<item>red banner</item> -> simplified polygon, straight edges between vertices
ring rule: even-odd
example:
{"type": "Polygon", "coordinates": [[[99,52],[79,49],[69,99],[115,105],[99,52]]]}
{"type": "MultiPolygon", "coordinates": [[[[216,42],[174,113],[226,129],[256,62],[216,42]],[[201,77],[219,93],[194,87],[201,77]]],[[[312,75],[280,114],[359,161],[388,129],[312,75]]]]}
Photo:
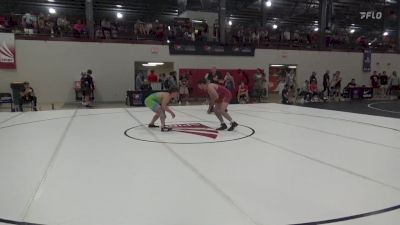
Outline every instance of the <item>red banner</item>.
{"type": "Polygon", "coordinates": [[[16,67],[16,52],[15,41],[15,37],[13,33],[0,33],[0,69],[15,69],[16,67]]]}
{"type": "MultiPolygon", "coordinates": [[[[191,94],[191,97],[203,97],[207,94],[198,89],[197,85],[198,81],[205,78],[206,74],[210,72],[210,69],[196,69],[184,68],[179,70],[179,74],[180,76],[181,77],[186,75],[188,77],[190,85],[193,90],[191,94]]],[[[219,73],[220,71],[225,78],[226,73],[228,72],[233,76],[235,83],[236,90],[237,88],[243,79],[247,85],[248,82],[249,90],[252,90],[255,82],[255,80],[256,69],[251,70],[247,69],[240,70],[238,69],[218,69],[219,73]]]]}

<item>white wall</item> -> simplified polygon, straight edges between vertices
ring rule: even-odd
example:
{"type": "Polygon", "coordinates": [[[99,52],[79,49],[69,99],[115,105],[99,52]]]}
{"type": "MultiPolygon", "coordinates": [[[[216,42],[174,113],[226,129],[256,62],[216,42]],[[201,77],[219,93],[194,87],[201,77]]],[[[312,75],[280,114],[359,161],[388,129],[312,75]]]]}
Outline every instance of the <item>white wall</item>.
{"type": "MultiPolygon", "coordinates": [[[[256,50],[256,57],[236,57],[226,56],[222,57],[212,56],[171,56],[167,46],[159,46],[161,51],[157,54],[151,54],[152,45],[115,44],[109,43],[61,42],[17,40],[17,70],[0,70],[0,92],[10,92],[9,84],[13,81],[30,81],[36,92],[41,102],[66,102],[74,100],[73,81],[79,79],[81,71],[89,68],[93,70],[97,87],[96,97],[98,101],[124,101],[126,90],[134,87],[134,61],[149,61],[174,62],[175,70],[182,68],[209,68],[214,65],[220,68],[234,69],[239,68],[249,69],[262,68],[267,70],[269,64],[298,64],[298,81],[307,79],[312,71],[316,71],[321,82],[323,72],[327,69],[332,71],[341,70],[346,84],[353,76],[361,84],[369,84],[369,74],[362,73],[362,53],[321,52],[316,51],[256,50]],[[286,58],[281,57],[287,54],[286,58]]],[[[373,54],[373,70],[400,71],[400,55],[392,54],[373,54]]]]}

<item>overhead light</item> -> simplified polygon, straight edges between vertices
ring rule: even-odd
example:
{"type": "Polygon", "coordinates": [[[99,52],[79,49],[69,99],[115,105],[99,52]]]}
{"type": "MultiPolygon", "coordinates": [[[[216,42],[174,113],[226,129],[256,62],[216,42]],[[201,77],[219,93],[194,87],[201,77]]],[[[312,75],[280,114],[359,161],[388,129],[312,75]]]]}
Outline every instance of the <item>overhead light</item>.
{"type": "Polygon", "coordinates": [[[167,40],[167,43],[170,43],[170,40],[167,40]]]}
{"type": "Polygon", "coordinates": [[[117,14],[117,18],[120,19],[124,18],[123,17],[123,14],[119,12],[117,14]]]}
{"type": "Polygon", "coordinates": [[[164,63],[162,62],[149,62],[146,64],[152,65],[156,65],[156,66],[160,65],[164,65],[164,63]]]}
{"type": "Polygon", "coordinates": [[[388,36],[389,35],[389,31],[388,33],[387,31],[383,33],[383,36],[388,36]]]}
{"type": "Polygon", "coordinates": [[[56,14],[56,10],[53,8],[49,8],[49,13],[52,14],[56,14]]]}
{"type": "Polygon", "coordinates": [[[319,31],[319,29],[320,28],[316,27],[314,29],[315,32],[319,31]]]}
{"type": "Polygon", "coordinates": [[[116,5],[117,8],[122,8],[122,5],[116,5]]]}
{"type": "Polygon", "coordinates": [[[228,23],[230,27],[231,25],[232,27],[232,21],[230,19],[228,23]]]}
{"type": "Polygon", "coordinates": [[[296,69],[298,67],[296,66],[288,66],[289,69],[296,69]]]}
{"type": "Polygon", "coordinates": [[[155,67],[158,65],[148,64],[142,64],[142,66],[147,67],[155,67]]]}
{"type": "Polygon", "coordinates": [[[273,23],[273,27],[272,25],[273,29],[277,29],[278,27],[278,25],[274,24],[273,23]]]}
{"type": "Polygon", "coordinates": [[[203,21],[201,20],[192,20],[193,23],[203,23],[203,21]]]}
{"type": "Polygon", "coordinates": [[[270,65],[270,67],[283,67],[285,65],[277,65],[274,64],[270,65]]]}
{"type": "Polygon", "coordinates": [[[272,5],[272,4],[271,0],[268,0],[266,3],[267,8],[268,7],[271,7],[272,5]]]}
{"type": "Polygon", "coordinates": [[[351,29],[350,32],[351,33],[355,33],[355,29],[351,29]]]}
{"type": "Polygon", "coordinates": [[[48,2],[54,2],[54,0],[48,0],[48,2]]]}

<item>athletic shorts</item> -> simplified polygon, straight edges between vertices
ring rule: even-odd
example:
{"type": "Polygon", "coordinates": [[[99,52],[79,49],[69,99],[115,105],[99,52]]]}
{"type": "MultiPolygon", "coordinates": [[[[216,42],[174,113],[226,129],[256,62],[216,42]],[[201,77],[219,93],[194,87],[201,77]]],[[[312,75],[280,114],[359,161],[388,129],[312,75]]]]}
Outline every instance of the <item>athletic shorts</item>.
{"type": "Polygon", "coordinates": [[[224,102],[229,103],[231,102],[232,96],[230,92],[225,93],[227,94],[221,95],[220,95],[218,99],[217,98],[216,103],[220,103],[224,102]]]}
{"type": "Polygon", "coordinates": [[[151,96],[150,96],[145,99],[145,103],[146,107],[150,108],[153,112],[157,112],[161,106],[160,105],[159,103],[151,98],[151,96]]]}

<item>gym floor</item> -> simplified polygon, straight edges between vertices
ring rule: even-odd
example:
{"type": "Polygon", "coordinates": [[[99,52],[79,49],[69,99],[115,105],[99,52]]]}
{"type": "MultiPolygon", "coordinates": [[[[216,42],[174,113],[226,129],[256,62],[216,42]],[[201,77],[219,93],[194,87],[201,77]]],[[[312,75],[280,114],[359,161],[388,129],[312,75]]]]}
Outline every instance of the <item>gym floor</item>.
{"type": "MultiPolygon", "coordinates": [[[[129,224],[164,225],[189,224],[214,225],[278,225],[283,224],[396,225],[400,222],[400,124],[397,107],[400,102],[392,101],[394,105],[385,103],[372,104],[364,110],[361,103],[355,102],[336,103],[350,105],[360,111],[344,112],[349,110],[337,111],[341,107],[334,107],[335,111],[319,108],[293,106],[277,104],[262,104],[232,105],[229,111],[240,125],[235,132],[215,132],[214,128],[219,125],[214,115],[207,115],[205,106],[172,106],[177,115],[176,119],[167,118],[169,124],[175,128],[173,132],[161,133],[159,129],[148,129],[146,125],[152,117],[151,111],[145,108],[72,109],[21,113],[0,112],[0,175],[1,179],[0,206],[0,223],[8,224],[119,225],[129,224]]],[[[322,106],[333,107],[333,103],[322,106]]]]}

